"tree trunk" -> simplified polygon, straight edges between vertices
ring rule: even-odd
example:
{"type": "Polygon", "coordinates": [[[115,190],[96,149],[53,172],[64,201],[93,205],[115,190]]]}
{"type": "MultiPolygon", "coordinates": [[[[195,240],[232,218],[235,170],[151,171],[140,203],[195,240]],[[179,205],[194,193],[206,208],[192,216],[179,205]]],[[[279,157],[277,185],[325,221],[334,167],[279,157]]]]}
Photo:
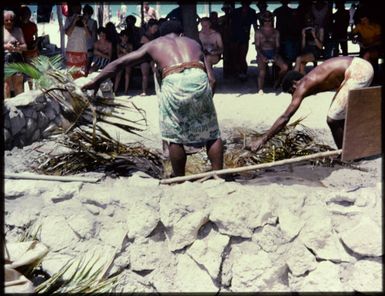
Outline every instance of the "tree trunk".
{"type": "Polygon", "coordinates": [[[188,4],[183,4],[179,5],[181,6],[183,22],[184,35],[191,38],[197,40],[195,41],[199,41],[198,27],[197,18],[197,14],[196,3],[195,1],[193,2],[188,2],[188,4]]]}

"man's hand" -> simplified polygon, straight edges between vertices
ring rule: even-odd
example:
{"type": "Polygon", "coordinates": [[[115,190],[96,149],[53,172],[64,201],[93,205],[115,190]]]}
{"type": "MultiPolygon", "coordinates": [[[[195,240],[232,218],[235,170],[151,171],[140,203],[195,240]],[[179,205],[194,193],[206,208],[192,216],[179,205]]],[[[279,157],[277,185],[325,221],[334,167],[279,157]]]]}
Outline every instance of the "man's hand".
{"type": "Polygon", "coordinates": [[[82,92],[83,91],[92,90],[94,91],[94,94],[92,95],[96,96],[96,94],[99,88],[100,84],[93,82],[95,81],[91,81],[87,83],[81,87],[82,92]]]}
{"type": "Polygon", "coordinates": [[[256,140],[253,140],[250,145],[250,150],[255,152],[256,151],[258,150],[265,144],[266,140],[262,137],[256,140]]]}

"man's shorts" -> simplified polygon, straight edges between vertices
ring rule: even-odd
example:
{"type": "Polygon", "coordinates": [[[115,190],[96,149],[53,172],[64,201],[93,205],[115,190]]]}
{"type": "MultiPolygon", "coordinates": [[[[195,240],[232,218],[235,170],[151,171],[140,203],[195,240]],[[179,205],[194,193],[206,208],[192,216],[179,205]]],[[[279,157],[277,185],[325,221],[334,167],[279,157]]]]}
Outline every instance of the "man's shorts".
{"type": "Polygon", "coordinates": [[[348,99],[348,95],[350,90],[367,87],[371,84],[373,78],[374,72],[372,65],[367,61],[361,58],[355,57],[352,61],[351,65],[347,69],[345,73],[345,78],[341,85],[340,89],[336,93],[333,99],[330,107],[328,113],[328,117],[335,120],[341,120],[345,119],[346,113],[346,107],[348,99]]]}

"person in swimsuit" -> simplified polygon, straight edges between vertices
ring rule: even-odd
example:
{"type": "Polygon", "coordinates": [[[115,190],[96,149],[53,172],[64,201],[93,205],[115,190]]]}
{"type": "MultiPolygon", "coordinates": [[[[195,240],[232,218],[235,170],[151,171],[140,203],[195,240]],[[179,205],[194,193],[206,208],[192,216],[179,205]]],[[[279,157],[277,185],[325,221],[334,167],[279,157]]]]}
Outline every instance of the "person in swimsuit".
{"type": "Polygon", "coordinates": [[[124,67],[134,65],[151,58],[161,70],[162,78],[157,94],[159,100],[160,122],[160,128],[162,139],[168,143],[169,155],[175,177],[185,175],[186,154],[184,145],[206,146],[208,157],[214,170],[223,169],[223,147],[214,104],[212,99],[215,80],[211,69],[204,64],[205,57],[198,42],[192,39],[182,35],[183,30],[179,21],[165,21],[160,28],[160,37],[146,43],[136,50],[117,59],[105,67],[97,77],[83,86],[82,90],[92,90],[96,93],[101,83],[124,67]]]}
{"type": "Polygon", "coordinates": [[[111,42],[107,40],[107,32],[106,28],[102,27],[100,27],[97,31],[99,39],[95,42],[94,47],[94,56],[93,61],[91,65],[90,71],[91,73],[100,70],[98,69],[102,69],[111,61],[112,55],[112,46],[111,42]]]}
{"type": "Polygon", "coordinates": [[[222,38],[220,33],[211,28],[211,20],[207,17],[203,17],[201,20],[201,24],[202,28],[199,33],[199,39],[201,42],[208,66],[212,68],[214,64],[216,64],[220,61],[223,50],[223,45],[222,38]]]}
{"type": "Polygon", "coordinates": [[[299,72],[295,71],[288,72],[283,80],[282,90],[292,94],[292,100],[289,106],[264,135],[251,143],[250,149],[255,151],[262,147],[266,142],[283,129],[301,105],[303,99],[309,96],[322,92],[336,90],[336,91],[327,115],[327,122],[332,134],[335,143],[338,149],[342,148],[346,109],[349,91],[355,89],[370,86],[374,73],[372,65],[367,61],[358,57],[351,57],[343,56],[341,57],[335,57],[327,60],[312,70],[305,76],[299,72]]]}
{"type": "Polygon", "coordinates": [[[288,69],[288,65],[284,61],[280,55],[278,54],[280,45],[279,36],[279,31],[273,27],[273,14],[267,10],[262,16],[261,20],[262,24],[260,28],[256,31],[255,38],[255,45],[257,53],[257,57],[258,69],[259,72],[258,76],[258,80],[259,94],[263,94],[264,82],[265,81],[266,69],[268,62],[272,62],[279,67],[280,70],[277,78],[274,84],[274,87],[277,88],[288,69]]]}

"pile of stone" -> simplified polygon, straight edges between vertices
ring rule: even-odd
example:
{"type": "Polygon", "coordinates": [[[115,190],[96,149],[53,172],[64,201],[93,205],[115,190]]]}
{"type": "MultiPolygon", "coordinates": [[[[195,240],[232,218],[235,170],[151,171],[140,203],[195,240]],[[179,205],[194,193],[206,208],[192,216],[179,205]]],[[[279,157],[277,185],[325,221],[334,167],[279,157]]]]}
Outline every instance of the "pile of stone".
{"type": "Polygon", "coordinates": [[[4,119],[4,139],[5,149],[9,150],[15,147],[23,147],[37,141],[47,137],[57,128],[62,126],[67,122],[61,113],[62,112],[59,103],[49,98],[40,90],[35,90],[22,93],[12,99],[4,100],[4,111],[3,115],[4,119]]]}
{"type": "Polygon", "coordinates": [[[106,178],[98,184],[76,182],[66,183],[23,180],[5,180],[5,232],[7,241],[16,241],[19,235],[28,228],[41,226],[36,238],[51,249],[42,262],[43,269],[52,275],[60,270],[68,260],[96,248],[114,259],[107,274],[119,274],[119,280],[115,292],[211,292],[226,291],[231,292],[284,291],[382,291],[381,184],[381,158],[373,160],[360,163],[362,170],[354,170],[342,167],[318,168],[315,174],[310,166],[296,166],[286,175],[282,172],[265,173],[262,179],[243,184],[218,180],[209,180],[202,183],[187,182],[170,186],[159,184],[159,180],[153,179],[139,172],[128,178],[106,178]],[[300,170],[303,175],[318,174],[319,183],[300,184],[299,178],[289,177],[297,175],[300,170]]]}

